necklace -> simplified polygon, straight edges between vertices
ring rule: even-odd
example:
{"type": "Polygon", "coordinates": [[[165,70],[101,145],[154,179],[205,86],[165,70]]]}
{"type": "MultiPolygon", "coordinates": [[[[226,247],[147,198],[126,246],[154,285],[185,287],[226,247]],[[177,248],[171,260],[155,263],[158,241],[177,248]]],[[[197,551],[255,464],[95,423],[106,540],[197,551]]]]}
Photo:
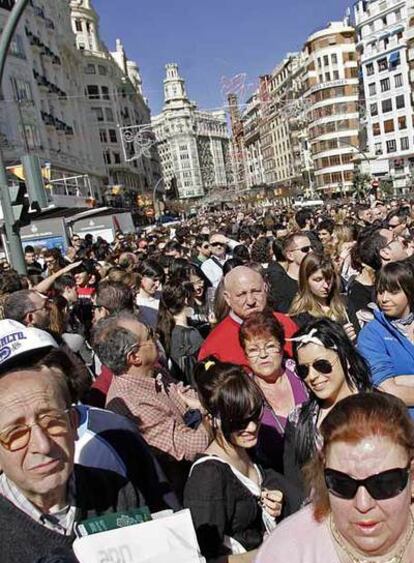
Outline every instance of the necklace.
{"type": "Polygon", "coordinates": [[[414,518],[410,510],[410,527],[404,540],[403,544],[397,553],[389,559],[369,559],[361,558],[353,554],[348,546],[343,542],[339,533],[334,523],[331,514],[329,520],[329,526],[331,533],[339,547],[347,556],[352,563],[401,563],[406,550],[414,534],[414,518]]]}

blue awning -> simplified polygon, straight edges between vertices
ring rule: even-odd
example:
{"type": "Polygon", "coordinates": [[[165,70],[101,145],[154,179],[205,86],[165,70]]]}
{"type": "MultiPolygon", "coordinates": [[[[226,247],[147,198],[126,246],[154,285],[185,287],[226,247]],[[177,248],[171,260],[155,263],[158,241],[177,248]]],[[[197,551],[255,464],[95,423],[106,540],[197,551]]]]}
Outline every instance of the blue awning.
{"type": "Polygon", "coordinates": [[[400,62],[400,52],[398,51],[391,53],[389,59],[389,63],[391,64],[395,64],[399,62],[400,62]]]}

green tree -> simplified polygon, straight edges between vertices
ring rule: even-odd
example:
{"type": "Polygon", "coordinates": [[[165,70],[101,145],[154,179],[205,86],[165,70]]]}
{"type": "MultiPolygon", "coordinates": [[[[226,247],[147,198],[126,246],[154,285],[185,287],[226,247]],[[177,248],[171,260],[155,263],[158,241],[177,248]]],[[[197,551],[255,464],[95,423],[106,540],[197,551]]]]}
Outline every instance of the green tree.
{"type": "Polygon", "coordinates": [[[357,199],[363,200],[366,199],[370,185],[371,178],[369,174],[361,173],[358,169],[354,173],[353,182],[353,186],[357,199]]]}

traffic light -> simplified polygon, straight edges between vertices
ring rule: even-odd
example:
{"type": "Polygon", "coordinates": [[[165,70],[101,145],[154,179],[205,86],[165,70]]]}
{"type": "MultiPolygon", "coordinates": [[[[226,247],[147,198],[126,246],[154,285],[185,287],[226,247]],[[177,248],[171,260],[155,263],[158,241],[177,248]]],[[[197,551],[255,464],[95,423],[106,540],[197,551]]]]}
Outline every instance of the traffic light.
{"type": "Polygon", "coordinates": [[[40,207],[37,202],[30,204],[25,183],[23,182],[19,182],[9,187],[9,191],[13,216],[13,222],[12,226],[14,231],[17,232],[21,227],[29,225],[32,220],[41,212],[40,207]]]}

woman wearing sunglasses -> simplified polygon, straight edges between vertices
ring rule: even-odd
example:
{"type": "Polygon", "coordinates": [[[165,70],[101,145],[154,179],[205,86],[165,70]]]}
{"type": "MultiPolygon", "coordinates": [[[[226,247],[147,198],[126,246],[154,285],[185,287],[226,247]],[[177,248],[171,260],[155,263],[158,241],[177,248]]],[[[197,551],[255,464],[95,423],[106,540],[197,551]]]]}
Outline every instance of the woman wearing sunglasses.
{"type": "Polygon", "coordinates": [[[264,399],[264,406],[258,442],[255,452],[257,459],[262,461],[265,465],[273,468],[277,471],[283,471],[283,456],[284,434],[288,415],[292,412],[294,408],[307,400],[308,394],[305,385],[298,377],[294,370],[294,364],[292,360],[286,361],[283,352],[285,341],[284,329],[271,312],[252,313],[241,325],[239,336],[240,342],[247,358],[253,378],[262,391],[264,399]]]}
{"type": "Polygon", "coordinates": [[[283,477],[272,470],[264,470],[252,462],[248,452],[256,445],[263,405],[261,392],[252,379],[238,366],[220,362],[212,356],[196,366],[195,377],[200,401],[207,414],[212,440],[204,455],[200,456],[193,465],[184,492],[184,506],[190,508],[202,554],[209,560],[219,558],[219,562],[252,561],[256,550],[262,542],[265,535],[275,527],[276,520],[298,508],[298,499],[296,493],[286,482],[283,477]]]}
{"type": "Polygon", "coordinates": [[[258,554],[256,563],[371,563],[412,563],[414,559],[414,520],[411,508],[413,483],[414,428],[403,402],[389,394],[375,393],[363,393],[346,398],[337,404],[323,422],[320,431],[324,445],[305,470],[312,493],[312,503],[280,524],[258,554]],[[300,530],[300,542],[293,539],[300,530]]]}
{"type": "Polygon", "coordinates": [[[414,291],[412,266],[405,261],[387,263],[378,274],[376,283],[377,299],[381,311],[374,311],[374,319],[361,330],[358,340],[358,347],[361,353],[367,360],[371,367],[373,382],[375,386],[400,398],[410,407],[411,416],[414,417],[414,291]]]}
{"type": "Polygon", "coordinates": [[[299,275],[299,290],[290,307],[289,314],[299,326],[304,326],[312,320],[316,318],[326,317],[336,321],[343,325],[346,332],[351,340],[356,340],[356,331],[360,329],[357,319],[352,309],[347,304],[344,297],[340,293],[340,281],[332,261],[328,256],[312,252],[305,256],[300,266],[299,275]]]}
{"type": "Polygon", "coordinates": [[[365,361],[352,344],[341,326],[330,319],[318,319],[298,331],[294,339],[293,352],[298,376],[303,380],[309,390],[310,400],[289,415],[285,431],[284,462],[284,474],[299,487],[303,488],[302,468],[312,455],[321,445],[320,426],[323,420],[336,403],[348,396],[370,389],[370,380],[369,369],[365,361]]]}

